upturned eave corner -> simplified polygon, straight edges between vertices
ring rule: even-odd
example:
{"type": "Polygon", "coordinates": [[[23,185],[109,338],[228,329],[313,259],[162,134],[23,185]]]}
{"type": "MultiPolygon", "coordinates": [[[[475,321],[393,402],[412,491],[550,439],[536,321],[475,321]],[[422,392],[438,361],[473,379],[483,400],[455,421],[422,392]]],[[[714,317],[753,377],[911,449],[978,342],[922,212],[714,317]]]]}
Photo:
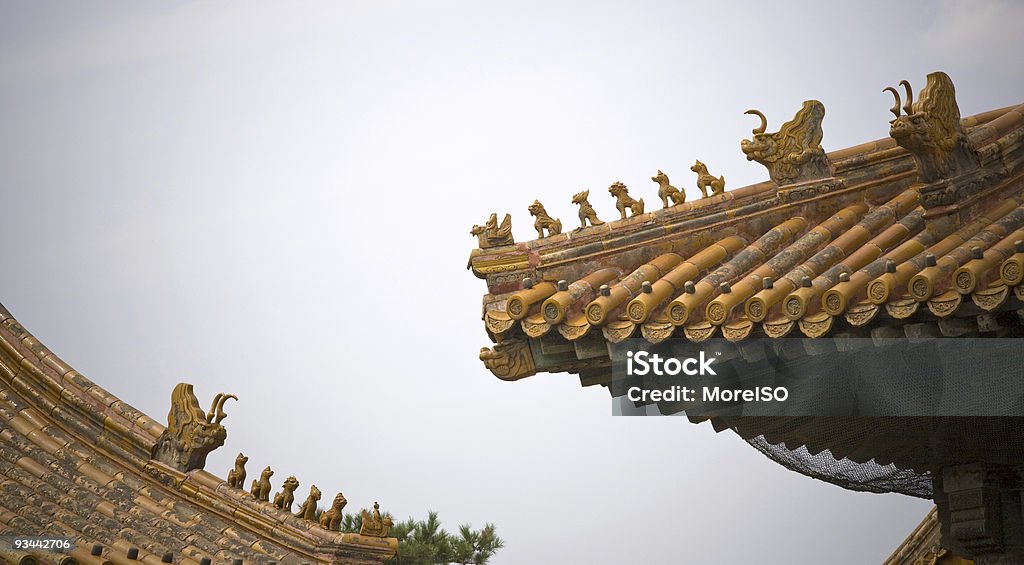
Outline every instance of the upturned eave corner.
{"type": "Polygon", "coordinates": [[[530,269],[529,252],[523,249],[518,245],[513,244],[505,246],[485,249],[476,248],[472,250],[466,267],[478,278],[485,280],[494,275],[499,275],[516,271],[530,269]]]}
{"type": "MultiPolygon", "coordinates": [[[[528,207],[538,238],[496,247],[501,227],[494,213],[485,228],[474,227],[478,238],[489,230],[495,237],[481,238],[469,261],[475,275],[488,281],[481,317],[493,346],[482,349],[480,359],[501,380],[516,380],[541,372],[579,372],[583,383],[605,383],[610,357],[591,343],[609,347],[635,336],[656,344],[674,337],[700,343],[718,336],[734,342],[756,336],[778,338],[795,334],[818,339],[838,332],[915,331],[920,316],[931,316],[936,332],[991,331],[999,325],[977,317],[967,306],[992,315],[1013,308],[1023,282],[1015,275],[1024,259],[1024,105],[992,110],[961,119],[951,79],[942,72],[931,73],[916,102],[908,81],[884,90],[898,97],[888,137],[829,152],[822,147],[825,104],[809,99],[776,132],[768,132],[768,119],[757,109],[748,112],[761,120],[739,147],[747,158],[764,166],[770,180],[733,189],[698,159],[691,168],[703,197],[688,202],[663,169],[650,176],[658,195],[616,179],[606,190],[578,190],[570,200],[579,222],[568,228],[559,214],[536,199],[528,207]],[[600,217],[591,202],[599,197],[613,201],[619,217],[600,217]],[[949,286],[959,268],[972,277],[973,285],[949,286]]],[[[880,103],[880,127],[885,106],[880,103]]]]}
{"type": "Polygon", "coordinates": [[[480,349],[479,358],[487,369],[497,378],[507,381],[516,381],[536,374],[537,370],[529,341],[521,339],[502,340],[491,347],[484,347],[480,349]]]}

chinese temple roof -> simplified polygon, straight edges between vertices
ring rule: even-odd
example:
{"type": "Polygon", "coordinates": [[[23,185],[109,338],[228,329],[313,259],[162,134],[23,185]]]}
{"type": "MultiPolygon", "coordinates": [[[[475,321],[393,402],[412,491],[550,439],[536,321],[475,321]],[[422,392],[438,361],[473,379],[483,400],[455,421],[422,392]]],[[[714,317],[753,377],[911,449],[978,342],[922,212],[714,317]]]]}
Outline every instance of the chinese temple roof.
{"type": "MultiPolygon", "coordinates": [[[[662,170],[652,176],[661,208],[648,211],[639,191],[617,181],[609,187],[620,219],[604,222],[589,203],[590,191],[578,193],[570,201],[579,207],[580,227],[570,232],[536,200],[528,207],[539,239],[517,243],[511,237],[511,216],[498,225],[497,214],[470,232],[479,238],[468,267],[488,284],[481,315],[492,346],[480,349],[480,360],[498,378],[511,381],[542,373],[576,372],[583,386],[604,385],[614,397],[626,394],[624,385],[612,379],[612,350],[630,337],[654,343],[719,338],[739,343],[742,355],[756,355],[760,347],[741,347],[753,338],[807,337],[813,339],[769,341],[779,352],[826,356],[851,340],[822,343],[813,338],[870,338],[872,344],[888,338],[979,337],[1024,337],[1024,104],[961,117],[952,80],[943,72],[934,72],[916,98],[908,80],[884,89],[895,97],[887,138],[828,153],[822,148],[824,104],[810,99],[777,132],[767,133],[767,117],[751,109],[761,122],[739,149],[767,169],[769,181],[731,190],[699,160],[690,168],[704,197],[688,203],[662,170]]],[[[976,516],[998,516],[1002,504],[1018,495],[988,488],[994,484],[1012,485],[1022,453],[1019,418],[687,415],[692,422],[709,421],[716,431],[731,429],[768,457],[791,470],[857,491],[896,492],[935,500],[938,508],[886,563],[968,563],[958,555],[1024,555],[1017,530],[1005,535],[998,520],[977,520],[976,516]]],[[[662,413],[678,413],[679,403],[656,403],[662,413]]]]}
{"type": "MultiPolygon", "coordinates": [[[[292,514],[307,496],[300,489],[283,509],[243,489],[244,465],[241,454],[229,482],[201,469],[207,453],[224,442],[224,403],[231,395],[218,395],[208,416],[203,414],[189,384],[178,385],[173,394],[169,426],[164,426],[129,406],[61,361],[0,306],[0,536],[21,535],[70,537],[76,548],[69,553],[22,553],[0,539],[0,559],[16,563],[50,563],[123,564],[128,562],[201,564],[208,559],[214,562],[375,564],[385,562],[396,554],[397,540],[386,537],[386,528],[364,535],[338,532],[337,523],[314,521],[315,499],[298,509],[302,517],[292,514]]],[[[340,494],[329,508],[344,508],[340,494]]]]}
{"type": "MultiPolygon", "coordinates": [[[[475,275],[487,281],[482,320],[495,346],[481,350],[481,360],[497,376],[510,381],[540,372],[578,372],[584,385],[610,382],[608,346],[636,336],[655,343],[674,338],[700,342],[716,336],[737,342],[750,336],[907,335],[922,331],[948,336],[983,333],[999,326],[999,316],[1020,308],[1024,285],[1024,105],[993,110],[961,119],[951,79],[943,73],[932,73],[917,102],[907,81],[904,106],[896,89],[889,138],[827,153],[821,148],[823,104],[810,100],[777,133],[766,133],[767,119],[754,109],[762,124],[740,149],[767,168],[771,180],[733,190],[711,184],[716,180],[699,161],[692,168],[711,192],[696,201],[680,203],[662,197],[664,207],[647,212],[637,189],[620,207],[621,219],[603,222],[595,216],[584,192],[575,196],[583,227],[565,234],[537,201],[531,207],[541,239],[517,243],[497,229],[495,219],[474,230],[481,247],[472,252],[469,265],[475,275]]],[[[675,190],[658,170],[659,197],[675,190]]]]}

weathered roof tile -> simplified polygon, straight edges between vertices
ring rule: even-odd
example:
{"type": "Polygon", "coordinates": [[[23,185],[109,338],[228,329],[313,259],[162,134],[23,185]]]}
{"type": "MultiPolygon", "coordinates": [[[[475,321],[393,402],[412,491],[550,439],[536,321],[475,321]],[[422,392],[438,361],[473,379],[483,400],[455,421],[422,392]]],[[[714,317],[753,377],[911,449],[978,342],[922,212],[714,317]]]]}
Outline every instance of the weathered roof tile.
{"type": "MultiPolygon", "coordinates": [[[[324,563],[331,553],[319,553],[319,543],[338,543],[339,536],[252,499],[247,493],[226,488],[222,480],[201,470],[185,476],[149,458],[153,445],[165,428],[60,362],[0,306],[0,532],[48,534],[74,537],[78,545],[71,554],[83,564],[160,563],[167,552],[175,563],[197,563],[205,557],[243,558],[246,563],[324,563]],[[138,560],[128,560],[127,551],[136,547],[138,560]],[[97,557],[89,551],[97,541],[102,549],[97,557]]],[[[359,564],[381,563],[395,553],[397,546],[393,539],[368,544],[351,538],[340,545],[359,564]]]]}
{"type": "MultiPolygon", "coordinates": [[[[487,325],[497,342],[594,339],[593,328],[601,328],[597,338],[615,344],[638,334],[654,344],[675,337],[699,342],[719,334],[734,341],[757,335],[780,338],[796,330],[815,338],[836,330],[872,332],[883,324],[899,324],[928,312],[936,333],[954,330],[948,320],[958,315],[975,316],[960,306],[975,305],[983,312],[1020,307],[1016,297],[1024,294],[1024,114],[1024,105],[985,112],[962,120],[971,154],[944,168],[900,146],[893,137],[829,153],[835,176],[778,186],[768,181],[624,221],[610,221],[598,229],[584,228],[556,241],[523,242],[533,258],[521,278],[529,276],[531,288],[517,293],[514,321],[500,292],[485,297],[485,311],[501,312],[509,322],[487,325]],[[487,310],[494,299],[503,301],[500,308],[487,310]]],[[[531,353],[537,349],[504,347],[482,355],[491,365],[505,367],[496,357],[526,351],[532,359],[520,364],[524,376],[538,372],[588,371],[587,382],[607,382],[600,371],[610,371],[610,359],[531,353]]],[[[494,291],[505,288],[517,273],[482,274],[494,291]]],[[[488,250],[477,250],[470,262],[489,260],[488,250]]],[[[993,325],[978,326],[974,331],[992,331],[993,325]]]]}

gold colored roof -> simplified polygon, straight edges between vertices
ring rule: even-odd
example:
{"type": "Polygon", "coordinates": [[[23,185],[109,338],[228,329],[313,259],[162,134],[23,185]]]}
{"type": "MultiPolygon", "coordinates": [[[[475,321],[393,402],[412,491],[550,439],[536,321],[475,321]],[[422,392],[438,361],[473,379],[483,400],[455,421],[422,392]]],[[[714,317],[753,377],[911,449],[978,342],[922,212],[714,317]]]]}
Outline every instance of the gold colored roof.
{"type": "MultiPolygon", "coordinates": [[[[381,564],[395,555],[398,543],[392,538],[380,538],[330,531],[267,503],[257,502],[247,491],[229,487],[226,481],[201,469],[182,472],[150,457],[165,427],[123,402],[61,361],[0,306],[0,535],[48,535],[74,538],[77,548],[70,554],[76,561],[89,564],[126,563],[128,550],[137,549],[139,562],[157,564],[169,552],[173,563],[197,565],[205,558],[221,563],[242,559],[244,563],[320,563],[381,564]]],[[[28,556],[0,546],[0,558],[16,562],[28,556]]],[[[37,562],[58,563],[61,553],[34,553],[37,562]]]]}
{"type": "MultiPolygon", "coordinates": [[[[939,124],[959,123],[960,138],[941,167],[900,129],[910,116],[893,119],[892,137],[825,154],[807,177],[769,181],[564,234],[499,247],[473,250],[469,264],[475,275],[488,281],[482,316],[489,336],[502,346],[480,356],[488,368],[505,367],[499,353],[519,351],[521,342],[534,360],[518,364],[534,372],[576,372],[591,383],[608,384],[608,352],[595,353],[603,345],[638,336],[655,343],[675,337],[700,342],[716,336],[735,341],[754,335],[811,337],[895,327],[930,319],[945,336],[978,330],[977,316],[998,312],[1024,297],[1024,105],[994,110],[961,120],[958,115],[930,114],[927,96],[908,109],[939,124]],[[966,316],[974,326],[965,329],[961,318],[966,316]]],[[[953,109],[951,82],[943,73],[929,75],[929,86],[948,84],[953,109]]],[[[525,377],[502,370],[505,379],[525,377]]]]}

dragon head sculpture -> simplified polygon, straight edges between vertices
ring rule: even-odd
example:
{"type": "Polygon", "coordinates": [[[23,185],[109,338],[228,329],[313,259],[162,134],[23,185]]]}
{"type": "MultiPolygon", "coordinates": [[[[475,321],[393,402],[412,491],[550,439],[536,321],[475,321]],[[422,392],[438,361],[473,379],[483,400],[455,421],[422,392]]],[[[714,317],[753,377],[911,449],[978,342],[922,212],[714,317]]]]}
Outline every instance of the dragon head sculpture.
{"type": "Polygon", "coordinates": [[[229,399],[237,399],[236,395],[220,393],[216,395],[208,412],[204,413],[193,391],[193,385],[186,383],[179,383],[172,391],[171,406],[168,416],[168,425],[154,446],[153,451],[153,458],[184,472],[203,468],[208,454],[225,443],[227,432],[221,423],[227,416],[224,410],[224,403],[229,399]]]}
{"type": "Polygon", "coordinates": [[[487,369],[500,379],[508,381],[514,381],[537,373],[532,353],[528,342],[514,339],[495,344],[492,348],[480,348],[479,357],[487,369]]]}
{"type": "Polygon", "coordinates": [[[741,149],[749,160],[757,161],[768,169],[771,179],[778,185],[782,185],[826,178],[832,175],[832,168],[821,145],[823,134],[821,125],[825,114],[825,106],[817,100],[807,100],[791,121],[785,123],[777,133],[766,133],[767,119],[763,113],[753,108],[744,113],[758,116],[762,122],[758,127],[752,130],[753,140],[741,140],[741,149]]]}
{"type": "Polygon", "coordinates": [[[968,144],[960,122],[960,114],[955,94],[955,88],[949,76],[943,72],[934,72],[927,75],[926,85],[915,103],[911,84],[904,79],[900,83],[906,91],[906,102],[901,105],[900,93],[893,87],[883,89],[894,94],[895,104],[890,110],[896,117],[890,123],[890,136],[896,140],[897,144],[913,154],[917,162],[921,182],[928,183],[955,176],[977,166],[977,159],[968,144]]]}

